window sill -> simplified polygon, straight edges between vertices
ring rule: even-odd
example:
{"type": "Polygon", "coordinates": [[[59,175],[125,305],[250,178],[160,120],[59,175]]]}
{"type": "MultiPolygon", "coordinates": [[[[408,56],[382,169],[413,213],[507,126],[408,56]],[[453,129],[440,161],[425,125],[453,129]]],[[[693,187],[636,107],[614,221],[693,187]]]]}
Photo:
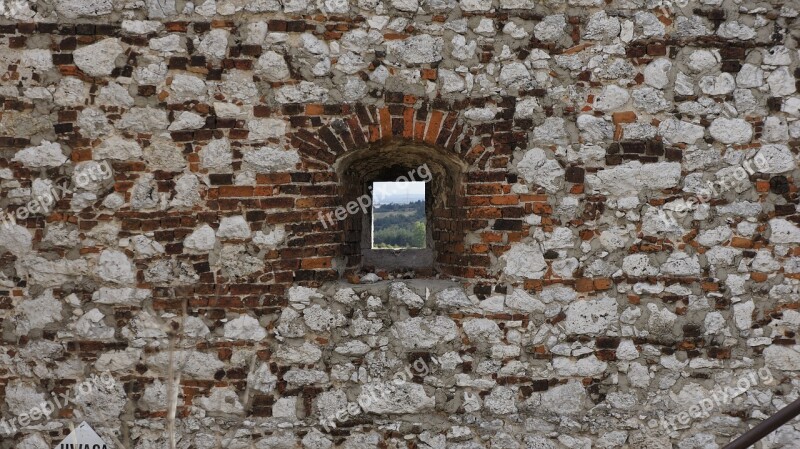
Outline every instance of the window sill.
{"type": "Polygon", "coordinates": [[[369,249],[363,250],[363,261],[364,265],[375,267],[377,269],[390,270],[413,269],[419,269],[432,268],[434,259],[433,252],[430,248],[407,248],[403,249],[369,249]]]}

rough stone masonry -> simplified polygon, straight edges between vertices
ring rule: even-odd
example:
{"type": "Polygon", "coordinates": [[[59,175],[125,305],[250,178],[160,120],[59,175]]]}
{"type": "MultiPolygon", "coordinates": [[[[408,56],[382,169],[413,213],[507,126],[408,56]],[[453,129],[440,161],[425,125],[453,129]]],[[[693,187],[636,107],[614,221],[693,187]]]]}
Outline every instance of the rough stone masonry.
{"type": "MultiPolygon", "coordinates": [[[[709,0],[177,0],[5,0],[0,3],[0,203],[4,212],[0,225],[0,449],[50,449],[85,419],[114,449],[410,448],[435,449],[642,448],[719,448],[800,395],[800,224],[797,163],[800,146],[800,5],[797,1],[709,0]],[[358,219],[325,228],[317,219],[355,196],[353,183],[395,161],[404,167],[428,160],[439,194],[430,211],[432,266],[409,275],[369,266],[361,259],[358,219]],[[31,416],[37,405],[103,372],[115,380],[75,397],[49,416],[31,416]]],[[[766,438],[763,448],[800,448],[800,425],[795,421],[766,438]]]]}

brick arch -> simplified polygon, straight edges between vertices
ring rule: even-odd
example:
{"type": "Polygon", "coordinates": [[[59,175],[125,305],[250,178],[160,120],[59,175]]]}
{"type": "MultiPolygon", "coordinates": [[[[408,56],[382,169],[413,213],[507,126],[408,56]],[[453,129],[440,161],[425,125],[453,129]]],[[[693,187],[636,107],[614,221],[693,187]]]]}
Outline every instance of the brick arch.
{"type": "Polygon", "coordinates": [[[323,115],[332,116],[327,123],[311,128],[299,128],[288,134],[290,143],[311,167],[321,168],[332,165],[339,157],[348,152],[391,141],[402,141],[436,147],[456,155],[469,166],[482,159],[487,150],[479,138],[481,131],[463,120],[459,115],[460,105],[437,100],[432,103],[418,102],[414,96],[387,93],[385,106],[379,107],[361,104],[335,106],[336,111],[326,110],[326,106],[312,105],[306,107],[305,121],[321,121],[323,115]]]}
{"type": "MultiPolygon", "coordinates": [[[[355,154],[384,150],[388,147],[412,147],[425,149],[442,161],[450,157],[450,165],[444,162],[439,167],[456,168],[464,176],[492,150],[485,137],[486,132],[464,121],[459,113],[464,106],[440,101],[419,103],[413,96],[386,94],[386,105],[379,107],[361,104],[328,106],[310,105],[305,107],[305,115],[292,123],[313,126],[295,127],[288,135],[291,145],[296,148],[307,170],[327,172],[337,184],[336,198],[318,204],[318,210],[323,216],[354,199],[354,191],[340,188],[345,181],[337,166],[343,160],[355,154]]],[[[429,210],[435,217],[429,224],[432,234],[429,242],[434,252],[433,271],[458,277],[473,277],[474,270],[468,267],[476,260],[465,249],[464,238],[467,231],[466,188],[460,181],[446,193],[447,199],[429,210]]],[[[329,237],[337,242],[337,250],[331,261],[330,270],[340,276],[362,266],[360,240],[362,216],[335,222],[334,236],[329,237]]],[[[333,231],[317,222],[310,226],[317,232],[327,234],[333,231]]],[[[480,262],[478,277],[484,276],[489,263],[487,258],[480,262]]],[[[420,275],[430,274],[431,270],[417,270],[420,275]]]]}

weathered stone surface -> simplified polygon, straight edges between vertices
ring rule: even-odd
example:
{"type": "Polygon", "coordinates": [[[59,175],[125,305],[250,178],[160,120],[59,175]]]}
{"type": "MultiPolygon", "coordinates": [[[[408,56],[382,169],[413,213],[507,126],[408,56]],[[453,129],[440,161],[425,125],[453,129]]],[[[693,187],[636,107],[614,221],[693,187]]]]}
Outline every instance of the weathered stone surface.
{"type": "Polygon", "coordinates": [[[113,2],[109,0],[57,0],[54,3],[57,13],[67,19],[75,19],[81,17],[101,16],[109,14],[113,11],[113,2]]]}
{"type": "Polygon", "coordinates": [[[100,255],[97,262],[97,266],[95,270],[96,275],[103,280],[116,284],[129,284],[134,282],[134,275],[133,268],[127,256],[123,253],[119,251],[109,250],[105,250],[100,255]]]}
{"type": "Polygon", "coordinates": [[[624,258],[622,266],[622,270],[629,275],[638,277],[645,276],[649,276],[657,274],[658,270],[657,268],[653,266],[648,255],[646,254],[634,254],[624,258]]]}
{"type": "Polygon", "coordinates": [[[480,342],[497,343],[499,342],[502,336],[502,332],[494,321],[486,319],[472,319],[463,323],[463,328],[464,332],[470,339],[472,341],[476,343],[480,342]]]}
{"type": "Polygon", "coordinates": [[[620,21],[615,17],[609,17],[603,10],[590,16],[589,21],[583,34],[583,39],[594,40],[608,39],[617,36],[620,32],[620,21]]]}
{"type": "Polygon", "coordinates": [[[665,138],[668,142],[693,144],[704,136],[704,127],[676,119],[670,119],[664,121],[659,125],[658,130],[659,134],[665,138]]]}
{"type": "Polygon", "coordinates": [[[78,114],[77,124],[81,130],[81,134],[87,137],[95,138],[109,133],[111,129],[105,114],[102,110],[95,108],[86,108],[78,114]]]}
{"type": "Polygon", "coordinates": [[[267,147],[262,147],[261,149],[248,152],[243,159],[254,171],[261,173],[267,173],[286,170],[294,167],[300,160],[298,153],[295,151],[286,151],[275,148],[267,147]]]}
{"type": "Polygon", "coordinates": [[[88,274],[88,264],[84,259],[72,260],[59,259],[53,260],[46,259],[36,256],[26,256],[18,260],[15,266],[18,274],[28,276],[36,283],[44,287],[54,287],[81,279],[82,276],[88,274]]]}
{"type": "Polygon", "coordinates": [[[169,125],[168,130],[173,131],[192,130],[201,128],[205,123],[204,119],[199,115],[191,112],[181,112],[171,124],[169,125]]]}
{"type": "Polygon", "coordinates": [[[627,90],[615,85],[610,85],[605,87],[595,101],[594,105],[595,109],[606,112],[607,111],[611,111],[620,108],[626,104],[630,98],[630,95],[627,90]]]}
{"type": "Polygon", "coordinates": [[[787,96],[793,94],[797,91],[796,84],[795,86],[796,80],[787,67],[781,67],[771,73],[767,78],[767,84],[769,85],[771,93],[776,97],[783,96],[787,96]]]}
{"type": "Polygon", "coordinates": [[[677,186],[680,180],[681,170],[681,165],[677,163],[663,162],[651,164],[642,164],[637,161],[633,161],[616,167],[599,171],[596,176],[587,177],[588,182],[592,187],[602,191],[607,191],[613,195],[636,193],[644,189],[662,189],[677,186]]]}
{"type": "Polygon", "coordinates": [[[264,260],[250,254],[245,246],[240,244],[229,244],[222,246],[217,260],[215,266],[223,271],[228,276],[235,278],[240,278],[248,276],[263,270],[265,266],[264,260]]]}
{"type": "Polygon", "coordinates": [[[672,68],[672,64],[667,58],[659,58],[648,64],[643,73],[645,79],[645,83],[657,89],[663,89],[669,82],[669,74],[672,68]]]}
{"type": "Polygon", "coordinates": [[[581,132],[581,136],[585,141],[592,142],[598,142],[611,139],[613,136],[613,125],[601,117],[596,117],[586,114],[582,114],[577,118],[576,125],[581,132]]]}
{"type": "Polygon", "coordinates": [[[673,252],[661,267],[662,272],[677,276],[685,276],[700,275],[700,266],[696,256],[693,257],[683,252],[673,252]]]}
{"type": "Polygon", "coordinates": [[[143,108],[132,108],[123,115],[117,126],[121,129],[127,129],[136,132],[147,132],[157,130],[162,130],[167,128],[169,123],[167,119],[167,115],[165,111],[147,107],[143,108]]]}
{"type": "Polygon", "coordinates": [[[252,120],[248,122],[248,128],[250,131],[248,138],[252,140],[266,140],[272,138],[282,137],[285,132],[285,124],[282,120],[268,119],[261,119],[257,120],[252,120]]]}
{"type": "Polygon", "coordinates": [[[24,227],[14,224],[6,224],[0,233],[0,250],[8,252],[16,256],[21,256],[29,252],[32,247],[32,237],[29,231],[24,227]]]}
{"type": "Polygon", "coordinates": [[[228,414],[239,414],[243,412],[244,408],[240,402],[237,393],[229,388],[214,387],[208,397],[201,397],[196,400],[200,407],[209,412],[228,414]]]}
{"type": "Polygon", "coordinates": [[[518,289],[514,289],[514,291],[505,298],[505,305],[509,308],[521,310],[527,312],[543,312],[545,309],[545,305],[541,301],[525,292],[524,290],[518,289]]]}
{"type": "Polygon", "coordinates": [[[115,62],[117,58],[124,50],[118,39],[112,38],[101,40],[93,44],[80,48],[73,52],[73,57],[76,65],[84,72],[92,76],[105,76],[111,74],[116,65],[115,62]]]}
{"type": "Polygon", "coordinates": [[[181,350],[171,354],[165,352],[161,352],[146,358],[148,367],[156,372],[166,374],[170,366],[170,357],[172,357],[176,365],[181,366],[182,372],[191,378],[200,379],[210,379],[214,377],[215,372],[226,365],[214,354],[193,350],[181,350]]]}
{"type": "Polygon", "coordinates": [[[617,302],[614,298],[608,297],[604,297],[595,300],[581,301],[577,301],[569,305],[566,310],[566,315],[565,328],[568,333],[587,334],[599,334],[604,332],[617,323],[618,315],[618,307],[617,302]]]}
{"type": "Polygon", "coordinates": [[[773,173],[773,174],[789,172],[795,169],[796,165],[795,157],[786,145],[774,144],[764,145],[755,156],[758,170],[764,173],[773,173]]]}
{"type": "Polygon", "coordinates": [[[327,101],[328,97],[328,89],[309,82],[302,81],[297,85],[284,86],[277,90],[275,99],[280,103],[298,103],[319,102],[323,103],[327,101]]]}
{"type": "Polygon", "coordinates": [[[448,318],[440,316],[430,318],[423,318],[417,317],[398,322],[393,325],[391,330],[392,334],[396,336],[402,346],[411,349],[429,349],[442,342],[447,342],[453,340],[457,335],[456,326],[454,322],[448,318]]]}
{"type": "Polygon", "coordinates": [[[366,412],[382,414],[396,414],[419,413],[432,408],[435,404],[435,399],[427,395],[423,386],[412,383],[395,383],[386,382],[365,384],[362,388],[358,400],[359,405],[362,405],[366,412]]]}
{"type": "Polygon", "coordinates": [[[107,340],[113,338],[115,334],[115,329],[108,326],[105,322],[106,317],[99,309],[94,308],[82,315],[74,325],[76,334],[85,339],[92,340],[107,340]]]}
{"type": "Polygon", "coordinates": [[[247,315],[243,315],[226,323],[224,329],[224,337],[235,340],[245,340],[260,341],[266,337],[266,332],[257,320],[247,315]]]}
{"type": "Polygon", "coordinates": [[[200,151],[200,161],[201,167],[215,171],[230,171],[232,163],[232,154],[229,140],[225,138],[222,139],[212,140],[200,151]]]}
{"type": "Polygon", "coordinates": [[[151,291],[146,289],[136,289],[127,287],[121,288],[116,288],[102,287],[92,294],[92,301],[101,304],[116,304],[134,306],[141,305],[142,301],[150,297],[151,297],[151,291]]]}
{"type": "Polygon", "coordinates": [[[712,122],[709,131],[712,137],[721,142],[728,144],[743,144],[749,142],[753,134],[751,125],[744,120],[740,119],[734,119],[718,118],[712,122]]]}
{"type": "Polygon", "coordinates": [[[436,306],[440,308],[453,308],[468,307],[472,306],[472,303],[462,289],[456,288],[449,288],[438,292],[435,296],[436,302],[436,306]]]}
{"type": "Polygon", "coordinates": [[[264,75],[269,81],[281,81],[290,77],[290,72],[287,64],[283,56],[273,51],[267,51],[258,58],[257,67],[260,73],[264,75]]]}
{"type": "Polygon", "coordinates": [[[214,248],[216,240],[215,231],[209,225],[205,224],[194,231],[184,239],[183,243],[185,249],[192,251],[205,252],[211,251],[214,248]]]}
{"type": "Polygon", "coordinates": [[[426,64],[435,62],[442,59],[442,50],[444,45],[442,38],[424,34],[397,41],[390,41],[387,46],[390,54],[394,55],[403,62],[409,64],[426,64]]]}
{"type": "Polygon", "coordinates": [[[779,244],[800,243],[800,227],[793,223],[783,218],[775,218],[769,221],[769,227],[771,232],[770,239],[771,242],[779,244]]]}
{"type": "Polygon", "coordinates": [[[106,159],[123,160],[127,160],[140,158],[143,154],[142,148],[137,142],[123,138],[119,136],[113,136],[106,140],[98,147],[92,150],[92,158],[98,160],[106,159]]]}
{"type": "Polygon", "coordinates": [[[513,388],[499,386],[494,388],[484,401],[486,408],[492,413],[496,415],[504,415],[517,412],[517,408],[515,403],[515,399],[517,395],[513,388]]]}
{"type": "Polygon", "coordinates": [[[264,248],[271,248],[273,249],[285,240],[286,236],[286,230],[281,226],[276,226],[275,228],[266,233],[259,231],[256,232],[252,240],[254,244],[264,248]]]}
{"type": "Polygon", "coordinates": [[[300,346],[296,347],[289,347],[283,346],[276,352],[275,357],[283,363],[290,364],[310,364],[319,360],[322,354],[319,348],[315,345],[308,343],[304,343],[300,346]]]}
{"type": "Polygon", "coordinates": [[[584,388],[579,382],[571,381],[563,385],[559,385],[552,388],[541,394],[541,405],[546,412],[557,414],[577,414],[585,409],[588,397],[584,388]]]}
{"type": "Polygon", "coordinates": [[[764,349],[765,365],[771,369],[793,371],[800,370],[800,352],[796,351],[796,347],[776,346],[770,346],[764,349]]]}
{"type": "Polygon", "coordinates": [[[52,167],[57,167],[62,165],[67,161],[67,157],[63,153],[59,144],[55,142],[51,142],[44,140],[40,145],[26,148],[20,151],[15,154],[13,160],[21,163],[27,167],[33,168],[52,167]]]}
{"type": "Polygon", "coordinates": [[[38,392],[34,385],[17,380],[8,385],[5,392],[5,402],[11,412],[17,415],[30,412],[30,410],[38,406],[46,400],[44,394],[38,392]]]}
{"type": "Polygon", "coordinates": [[[43,294],[34,299],[30,299],[22,302],[18,308],[19,315],[17,318],[16,334],[20,336],[26,335],[33,330],[45,328],[49,324],[62,320],[62,305],[59,300],[54,297],[52,290],[46,290],[43,294]]]}
{"type": "Polygon", "coordinates": [[[402,302],[402,303],[411,308],[421,308],[424,304],[424,300],[417,294],[413,291],[405,284],[401,282],[395,282],[390,285],[389,290],[389,299],[402,302]]]}
{"type": "Polygon", "coordinates": [[[593,355],[576,360],[564,357],[556,357],[553,361],[553,366],[559,376],[570,377],[577,377],[594,376],[604,372],[607,367],[607,363],[599,360],[593,355]]]}
{"type": "Polygon", "coordinates": [[[170,202],[170,207],[177,208],[190,208],[192,207],[201,201],[200,190],[202,189],[200,181],[196,176],[190,173],[185,173],[176,179],[175,186],[175,195],[170,202]]]}
{"type": "Polygon", "coordinates": [[[341,326],[346,322],[345,317],[320,306],[316,304],[303,310],[304,321],[309,328],[314,331],[321,332],[327,331],[333,328],[341,326]]]}
{"type": "Polygon", "coordinates": [[[524,244],[520,243],[515,245],[505,254],[502,257],[506,264],[503,270],[506,275],[524,278],[538,279],[542,277],[547,266],[540,248],[534,244],[524,244]]]}
{"type": "Polygon", "coordinates": [[[239,214],[235,216],[227,217],[223,217],[220,222],[219,228],[215,234],[221,238],[242,239],[250,238],[251,232],[250,227],[245,218],[239,214]]]}
{"type": "Polygon", "coordinates": [[[544,41],[554,41],[565,35],[564,30],[567,24],[565,16],[563,14],[547,15],[545,18],[534,27],[534,34],[537,39],[544,41]]]}
{"type": "Polygon", "coordinates": [[[556,160],[552,159],[548,159],[544,150],[537,148],[533,148],[525,153],[523,157],[517,164],[517,169],[527,182],[540,185],[549,191],[556,191],[560,186],[559,180],[564,175],[564,170],[556,160]]]}

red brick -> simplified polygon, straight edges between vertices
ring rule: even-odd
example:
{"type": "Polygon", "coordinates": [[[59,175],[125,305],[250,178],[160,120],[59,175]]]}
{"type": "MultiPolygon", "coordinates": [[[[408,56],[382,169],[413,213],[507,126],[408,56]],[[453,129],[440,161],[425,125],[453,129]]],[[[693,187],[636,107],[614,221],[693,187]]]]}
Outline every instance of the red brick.
{"type": "Polygon", "coordinates": [[[590,292],[594,290],[594,286],[592,278],[580,278],[575,280],[575,287],[576,291],[581,292],[590,292]]]}
{"type": "Polygon", "coordinates": [[[317,269],[330,268],[331,264],[332,258],[328,257],[324,257],[322,258],[306,258],[302,259],[300,264],[301,268],[306,269],[317,269]]]}
{"type": "Polygon", "coordinates": [[[753,242],[749,239],[748,239],[741,237],[734,236],[731,240],[731,246],[735,247],[736,248],[745,248],[745,249],[754,247],[753,246],[753,242]]]}
{"type": "Polygon", "coordinates": [[[515,205],[519,203],[517,195],[504,195],[502,196],[495,196],[491,197],[491,204],[496,205],[515,205]]]}
{"type": "Polygon", "coordinates": [[[636,122],[637,116],[634,111],[624,111],[620,112],[616,112],[612,114],[613,123],[617,124],[622,123],[632,123],[636,122]]]}
{"type": "Polygon", "coordinates": [[[253,187],[249,186],[219,186],[219,197],[248,197],[253,196],[253,187]]]}
{"type": "Polygon", "coordinates": [[[611,279],[605,278],[598,278],[593,280],[594,289],[597,290],[607,290],[611,288],[612,287],[612,283],[611,279]]]}
{"type": "Polygon", "coordinates": [[[413,137],[415,141],[421,141],[423,140],[426,124],[426,122],[416,122],[414,125],[414,135],[413,137]]]}
{"type": "Polygon", "coordinates": [[[287,184],[291,182],[291,175],[288,173],[271,173],[267,174],[256,174],[256,180],[258,184],[287,184]]]}
{"type": "Polygon", "coordinates": [[[314,116],[317,115],[323,115],[324,111],[323,105],[317,104],[308,104],[310,105],[306,105],[305,110],[306,115],[314,116]]]}
{"type": "Polygon", "coordinates": [[[376,125],[371,125],[370,124],[369,129],[370,134],[369,139],[370,142],[376,142],[380,140],[381,135],[380,130],[380,126],[376,125]]]}
{"type": "Polygon", "coordinates": [[[414,135],[414,109],[409,107],[404,110],[403,119],[404,120],[402,137],[406,139],[413,139],[414,135]]]}
{"type": "Polygon", "coordinates": [[[438,110],[434,110],[431,115],[427,126],[427,130],[425,134],[424,142],[430,145],[434,145],[440,131],[441,123],[443,116],[442,111],[438,110]]]}
{"type": "Polygon", "coordinates": [[[387,139],[391,137],[392,133],[391,120],[391,116],[388,108],[384,107],[379,110],[380,127],[381,137],[383,139],[387,139]]]}
{"type": "Polygon", "coordinates": [[[422,69],[421,74],[421,78],[427,80],[436,80],[437,78],[437,71],[434,69],[422,69]]]}

